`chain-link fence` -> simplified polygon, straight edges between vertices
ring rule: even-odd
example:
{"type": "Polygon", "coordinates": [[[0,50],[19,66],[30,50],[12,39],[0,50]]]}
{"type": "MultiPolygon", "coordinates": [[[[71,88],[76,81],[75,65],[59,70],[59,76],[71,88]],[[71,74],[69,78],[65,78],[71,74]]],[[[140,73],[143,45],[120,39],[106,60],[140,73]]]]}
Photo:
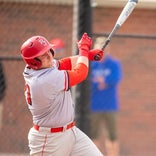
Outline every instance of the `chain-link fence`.
{"type": "Polygon", "coordinates": [[[4,71],[6,79],[6,86],[7,84],[6,90],[6,94],[3,100],[3,112],[2,117],[3,117],[1,130],[0,131],[0,139],[1,137],[0,144],[1,144],[0,149],[1,152],[13,153],[20,152],[26,152],[28,151],[27,146],[25,146],[27,143],[27,138],[25,134],[28,132],[28,127],[31,126],[31,121],[30,114],[27,110],[27,105],[26,107],[25,101],[23,97],[23,91],[24,85],[23,87],[24,82],[22,76],[22,71],[24,67],[24,63],[20,60],[3,60],[2,62],[4,67],[4,71]]]}
{"type": "MultiPolygon", "coordinates": [[[[19,49],[24,40],[34,35],[41,35],[45,36],[50,40],[58,37],[65,41],[65,52],[56,54],[57,57],[69,56],[71,54],[72,44],[73,7],[68,5],[62,5],[42,4],[36,2],[32,4],[28,3],[10,3],[0,2],[0,16],[1,14],[0,23],[1,36],[0,49],[0,56],[4,69],[6,80],[6,95],[2,101],[3,105],[2,124],[0,131],[0,155],[4,155],[1,153],[8,153],[11,155],[18,155],[20,152],[23,156],[28,155],[29,151],[28,147],[27,134],[32,124],[31,114],[30,113],[25,102],[23,88],[24,90],[24,81],[22,75],[24,64],[19,55],[19,49]]],[[[121,108],[119,122],[119,135],[121,147],[121,155],[126,156],[155,156],[156,152],[155,146],[156,142],[156,137],[155,128],[156,123],[155,119],[156,115],[156,108],[155,104],[156,98],[155,94],[156,90],[155,77],[156,64],[155,59],[156,53],[155,37],[148,38],[147,36],[142,37],[132,36],[113,37],[111,44],[111,53],[121,61],[123,69],[123,79],[119,92],[121,108]]],[[[104,30],[110,30],[115,14],[108,15],[109,9],[102,10],[101,8],[97,8],[95,13],[98,13],[102,16],[109,17],[104,30]]],[[[103,28],[101,21],[93,24],[99,33],[103,28]]],[[[94,37],[96,37],[104,34],[94,34],[94,37]]],[[[151,16],[156,14],[150,12],[151,16]]]]}

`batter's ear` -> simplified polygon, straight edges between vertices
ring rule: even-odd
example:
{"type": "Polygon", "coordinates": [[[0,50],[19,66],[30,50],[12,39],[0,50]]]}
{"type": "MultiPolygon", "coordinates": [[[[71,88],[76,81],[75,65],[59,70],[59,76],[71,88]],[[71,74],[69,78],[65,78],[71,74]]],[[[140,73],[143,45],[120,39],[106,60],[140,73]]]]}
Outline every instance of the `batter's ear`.
{"type": "Polygon", "coordinates": [[[29,66],[30,68],[35,69],[39,69],[41,66],[42,65],[41,60],[37,59],[39,58],[36,58],[32,59],[25,59],[25,61],[29,66]]]}
{"type": "Polygon", "coordinates": [[[32,62],[31,63],[32,68],[39,69],[40,68],[42,64],[41,60],[37,59],[39,58],[34,58],[32,62]]]}

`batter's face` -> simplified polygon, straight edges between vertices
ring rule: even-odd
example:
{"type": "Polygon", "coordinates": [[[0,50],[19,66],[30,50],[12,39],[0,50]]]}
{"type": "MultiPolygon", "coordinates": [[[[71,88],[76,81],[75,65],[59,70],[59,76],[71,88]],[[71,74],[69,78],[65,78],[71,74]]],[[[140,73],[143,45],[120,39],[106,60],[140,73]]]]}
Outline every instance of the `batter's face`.
{"type": "Polygon", "coordinates": [[[42,63],[41,68],[41,69],[46,68],[52,67],[52,63],[53,57],[51,52],[49,51],[44,54],[38,57],[36,57],[40,60],[41,60],[42,63]]]}

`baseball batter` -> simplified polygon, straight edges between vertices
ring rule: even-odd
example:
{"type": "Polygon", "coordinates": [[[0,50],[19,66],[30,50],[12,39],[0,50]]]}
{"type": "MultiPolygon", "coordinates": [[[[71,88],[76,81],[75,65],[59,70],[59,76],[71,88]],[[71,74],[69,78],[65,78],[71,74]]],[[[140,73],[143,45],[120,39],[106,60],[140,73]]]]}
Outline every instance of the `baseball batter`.
{"type": "Polygon", "coordinates": [[[21,47],[21,55],[24,60],[27,64],[24,70],[23,74],[25,81],[25,96],[29,109],[32,113],[33,121],[34,126],[30,130],[28,136],[29,145],[30,151],[30,156],[102,156],[102,154],[87,135],[83,133],[80,129],[75,126],[74,117],[75,119],[75,107],[71,95],[70,88],[86,79],[88,72],[89,60],[94,61],[94,56],[98,54],[100,56],[99,61],[103,56],[103,51],[96,49],[89,51],[92,45],[92,41],[90,37],[85,33],[84,33],[81,39],[78,43],[79,55],[69,57],[59,60],[54,59],[54,53],[53,46],[42,36],[34,36],[25,41],[21,47]]]}

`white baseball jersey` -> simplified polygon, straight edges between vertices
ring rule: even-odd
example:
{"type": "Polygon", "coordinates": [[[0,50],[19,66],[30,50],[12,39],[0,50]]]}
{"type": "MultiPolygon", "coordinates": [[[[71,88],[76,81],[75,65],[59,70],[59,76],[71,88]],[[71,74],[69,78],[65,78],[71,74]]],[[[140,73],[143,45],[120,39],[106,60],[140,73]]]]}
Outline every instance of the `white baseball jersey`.
{"type": "Polygon", "coordinates": [[[74,119],[74,105],[71,97],[71,93],[68,89],[68,79],[67,72],[64,70],[58,70],[57,60],[54,60],[53,67],[44,69],[38,70],[29,69],[27,65],[23,73],[26,84],[25,95],[27,102],[29,108],[32,114],[33,118],[33,123],[40,126],[45,127],[59,127],[67,124],[73,121],[74,119]]]}

